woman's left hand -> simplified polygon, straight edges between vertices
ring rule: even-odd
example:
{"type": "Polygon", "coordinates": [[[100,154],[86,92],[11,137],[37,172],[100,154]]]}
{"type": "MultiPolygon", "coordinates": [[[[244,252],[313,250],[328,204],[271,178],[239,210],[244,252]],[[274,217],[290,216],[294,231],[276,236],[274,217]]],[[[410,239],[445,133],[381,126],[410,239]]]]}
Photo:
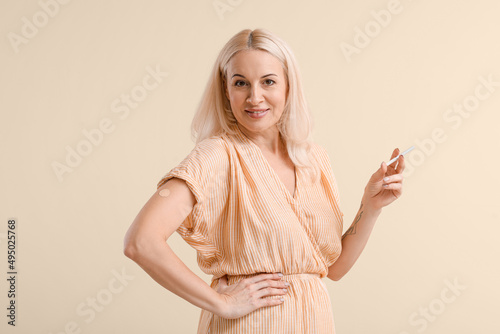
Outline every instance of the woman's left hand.
{"type": "MultiPolygon", "coordinates": [[[[403,179],[402,173],[405,167],[404,157],[402,155],[394,162],[388,166],[383,161],[380,167],[371,177],[365,188],[365,192],[363,196],[363,204],[376,210],[379,210],[391,203],[401,196],[403,179]]],[[[391,159],[395,158],[400,152],[397,147],[392,154],[391,159]]]]}

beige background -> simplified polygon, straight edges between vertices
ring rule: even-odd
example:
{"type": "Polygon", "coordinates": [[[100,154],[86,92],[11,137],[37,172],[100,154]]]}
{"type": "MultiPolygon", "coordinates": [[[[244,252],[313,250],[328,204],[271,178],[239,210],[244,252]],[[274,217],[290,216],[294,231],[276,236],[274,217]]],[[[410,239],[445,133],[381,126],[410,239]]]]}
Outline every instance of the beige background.
{"type": "MultiPolygon", "coordinates": [[[[496,263],[499,253],[498,174],[500,85],[499,2],[492,0],[462,1],[266,1],[262,0],[144,1],[73,1],[54,7],[54,1],[0,1],[1,31],[1,153],[0,176],[2,277],[6,276],[6,219],[18,219],[18,270],[17,327],[6,326],[7,279],[1,279],[1,333],[195,333],[200,310],[157,284],[137,265],[122,254],[123,237],[133,219],[155,190],[160,178],[183,159],[193,147],[188,128],[217,53],[231,36],[245,28],[268,28],[288,42],[298,58],[315,123],[314,139],[328,149],[338,183],[346,230],[353,221],[366,182],[382,161],[388,161],[393,148],[417,147],[407,158],[408,165],[402,198],[385,208],[360,259],[339,283],[325,279],[332,301],[338,334],[499,333],[498,310],[500,272],[496,263]],[[169,73],[126,115],[119,97],[134,92],[139,100],[147,67],[169,73]],[[88,154],[59,180],[53,168],[54,163],[66,164],[67,149],[78,148],[88,154]],[[370,43],[347,58],[340,45],[355,45],[356,31],[370,29],[370,43]],[[468,116],[446,121],[447,109],[465,103],[472,110],[468,116]],[[87,147],[83,130],[90,131],[107,122],[102,139],[87,147]],[[373,14],[390,7],[394,12],[385,28],[377,24],[373,14]],[[489,90],[477,86],[490,75],[495,83],[489,90]],[[445,282],[457,281],[461,288],[453,293],[445,282]],[[421,146],[433,138],[433,132],[441,132],[433,145],[421,146]],[[37,33],[24,27],[35,21],[39,26],[37,33]],[[53,17],[41,12],[44,3],[53,5],[47,7],[53,17]],[[123,282],[114,278],[117,272],[126,273],[123,282]],[[23,32],[30,37],[17,45],[11,40],[24,38],[23,32]],[[217,12],[214,5],[225,5],[226,12],[217,12]]],[[[197,268],[195,252],[176,234],[168,241],[182,260],[208,283],[211,279],[197,268]]]]}

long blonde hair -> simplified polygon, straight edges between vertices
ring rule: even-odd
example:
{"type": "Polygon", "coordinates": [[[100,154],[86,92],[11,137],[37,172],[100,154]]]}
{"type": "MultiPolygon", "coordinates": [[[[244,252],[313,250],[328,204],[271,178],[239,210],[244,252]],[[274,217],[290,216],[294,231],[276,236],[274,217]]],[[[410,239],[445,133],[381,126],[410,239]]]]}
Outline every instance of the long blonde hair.
{"type": "Polygon", "coordinates": [[[230,103],[225,94],[226,77],[228,64],[231,58],[238,52],[244,50],[258,50],[267,51],[282,63],[289,87],[284,111],[277,125],[281,136],[286,145],[289,156],[297,168],[301,168],[304,173],[309,176],[311,181],[316,182],[320,176],[318,164],[314,162],[311,152],[312,144],[312,133],[313,121],[305,97],[302,86],[300,72],[295,58],[289,46],[281,39],[265,29],[245,29],[233,36],[221,50],[216,60],[210,77],[191,125],[191,136],[197,143],[212,136],[216,136],[222,133],[233,134],[230,126],[236,124],[237,122],[231,110],[230,103]]]}

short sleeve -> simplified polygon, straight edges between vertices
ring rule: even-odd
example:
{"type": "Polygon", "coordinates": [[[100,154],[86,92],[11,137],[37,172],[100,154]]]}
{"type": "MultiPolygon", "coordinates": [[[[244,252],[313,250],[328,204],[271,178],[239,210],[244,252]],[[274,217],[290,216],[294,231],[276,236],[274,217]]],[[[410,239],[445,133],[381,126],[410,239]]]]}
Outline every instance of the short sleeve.
{"type": "Polygon", "coordinates": [[[332,199],[332,205],[341,222],[343,221],[344,212],[341,209],[341,204],[339,192],[337,182],[333,171],[333,167],[331,161],[328,151],[323,147],[315,143],[317,150],[320,163],[320,167],[327,181],[329,190],[330,190],[332,199]]]}
{"type": "Polygon", "coordinates": [[[157,189],[174,177],[184,180],[197,200],[191,212],[177,230],[183,239],[200,252],[205,254],[206,258],[213,256],[213,250],[214,225],[223,213],[224,204],[227,200],[229,188],[229,154],[223,138],[212,137],[199,142],[188,155],[175,167],[165,174],[157,184],[157,189]]]}

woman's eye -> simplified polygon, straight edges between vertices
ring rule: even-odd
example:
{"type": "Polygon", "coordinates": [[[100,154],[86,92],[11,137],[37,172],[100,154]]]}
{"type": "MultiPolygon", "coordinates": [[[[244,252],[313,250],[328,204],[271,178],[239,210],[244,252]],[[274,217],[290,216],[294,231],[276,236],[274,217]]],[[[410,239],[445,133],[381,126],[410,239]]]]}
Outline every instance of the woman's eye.
{"type": "Polygon", "coordinates": [[[276,82],[274,80],[270,79],[266,79],[265,82],[266,85],[272,85],[276,82]]]}
{"type": "Polygon", "coordinates": [[[234,85],[237,87],[241,87],[245,85],[245,82],[240,80],[236,81],[234,85]]]}

